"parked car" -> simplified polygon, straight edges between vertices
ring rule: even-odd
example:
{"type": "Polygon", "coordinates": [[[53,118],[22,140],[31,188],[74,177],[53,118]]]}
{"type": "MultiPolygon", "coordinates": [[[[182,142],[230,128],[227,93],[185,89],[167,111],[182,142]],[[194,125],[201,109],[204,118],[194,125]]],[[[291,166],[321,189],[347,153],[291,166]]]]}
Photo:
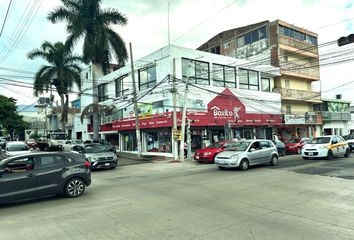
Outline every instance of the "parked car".
{"type": "Polygon", "coordinates": [[[348,158],[350,154],[350,149],[348,145],[344,139],[340,136],[336,135],[328,135],[326,136],[322,136],[316,137],[314,138],[305,145],[304,145],[301,156],[302,154],[303,159],[316,158],[327,158],[328,160],[332,160],[334,156],[343,155],[348,158]]]}
{"type": "Polygon", "coordinates": [[[351,152],[353,151],[354,147],[354,135],[345,135],[347,136],[343,136],[343,137],[346,141],[349,147],[351,152]]]}
{"type": "Polygon", "coordinates": [[[209,163],[213,163],[214,161],[215,156],[229,146],[229,143],[232,141],[221,141],[214,143],[203,149],[198,150],[195,152],[194,159],[199,162],[209,163]]]}
{"type": "Polygon", "coordinates": [[[0,138],[0,149],[4,149],[5,147],[5,145],[7,141],[5,138],[0,138]]]}
{"type": "Polygon", "coordinates": [[[5,158],[13,156],[18,155],[29,153],[31,152],[30,148],[28,146],[25,142],[19,141],[9,141],[11,142],[6,142],[5,147],[2,151],[3,151],[3,156],[4,154],[5,158]]]}
{"type": "Polygon", "coordinates": [[[114,147],[111,143],[104,139],[99,139],[95,140],[85,140],[84,142],[85,146],[86,144],[90,144],[95,143],[100,144],[104,146],[110,151],[116,154],[116,150],[115,145],[114,147]]]}
{"type": "Polygon", "coordinates": [[[26,140],[25,141],[25,142],[28,146],[29,148],[33,149],[37,148],[37,143],[35,139],[28,139],[26,140]]]}
{"type": "Polygon", "coordinates": [[[285,148],[287,153],[294,153],[301,154],[301,151],[303,147],[309,140],[309,138],[293,138],[292,140],[291,138],[287,144],[285,144],[285,148]]]}
{"type": "Polygon", "coordinates": [[[84,144],[83,140],[67,140],[63,145],[63,151],[68,152],[73,151],[73,147],[76,146],[82,146],[83,148],[84,144]]]}
{"type": "Polygon", "coordinates": [[[0,203],[31,198],[43,195],[56,194],[64,193],[66,197],[72,198],[81,196],[85,192],[85,187],[91,185],[91,175],[90,164],[82,155],[74,153],[50,152],[44,153],[31,153],[8,158],[0,162],[0,203]]]}
{"type": "Polygon", "coordinates": [[[278,153],[279,156],[284,156],[286,152],[285,148],[285,144],[282,141],[278,140],[272,140],[273,144],[276,146],[278,153]]]}
{"type": "Polygon", "coordinates": [[[244,140],[237,142],[230,143],[230,145],[225,151],[218,154],[215,159],[215,163],[220,169],[227,168],[238,168],[241,170],[247,170],[250,166],[259,164],[268,163],[272,165],[278,165],[278,153],[276,147],[270,140],[256,139],[254,140],[244,140]]]}
{"type": "Polygon", "coordinates": [[[116,155],[112,152],[107,150],[107,148],[100,144],[94,143],[92,144],[88,144],[84,145],[84,147],[79,146],[75,146],[75,147],[74,151],[83,154],[86,158],[91,164],[91,168],[94,169],[100,169],[104,168],[115,169],[118,164],[118,159],[116,155]]]}

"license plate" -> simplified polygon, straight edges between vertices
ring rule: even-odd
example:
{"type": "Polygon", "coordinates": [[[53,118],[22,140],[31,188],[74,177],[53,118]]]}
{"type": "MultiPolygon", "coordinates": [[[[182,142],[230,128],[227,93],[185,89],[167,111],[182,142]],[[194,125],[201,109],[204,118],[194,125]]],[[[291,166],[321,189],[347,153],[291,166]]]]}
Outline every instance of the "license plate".
{"type": "Polygon", "coordinates": [[[105,166],[109,166],[111,164],[109,163],[105,163],[105,166]]]}
{"type": "Polygon", "coordinates": [[[311,152],[309,152],[308,155],[312,156],[314,154],[311,152]]]}

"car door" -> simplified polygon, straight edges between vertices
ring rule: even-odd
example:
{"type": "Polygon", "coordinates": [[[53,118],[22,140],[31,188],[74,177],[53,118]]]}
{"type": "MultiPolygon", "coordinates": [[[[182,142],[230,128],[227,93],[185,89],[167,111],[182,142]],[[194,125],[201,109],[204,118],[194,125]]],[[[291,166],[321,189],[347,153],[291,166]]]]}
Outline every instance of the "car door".
{"type": "Polygon", "coordinates": [[[3,201],[9,201],[33,197],[37,194],[35,180],[37,166],[35,164],[34,157],[19,157],[7,163],[2,165],[2,170],[7,170],[0,177],[0,199],[3,201]],[[33,163],[31,167],[29,167],[29,163],[33,163]]]}
{"type": "Polygon", "coordinates": [[[272,154],[271,156],[273,148],[271,147],[273,147],[271,143],[269,141],[265,140],[264,141],[260,141],[262,157],[262,162],[265,163],[269,163],[271,160],[272,154]]]}
{"type": "Polygon", "coordinates": [[[53,154],[47,155],[38,156],[37,160],[39,168],[38,169],[36,179],[36,183],[39,194],[43,195],[44,194],[48,194],[58,192],[58,188],[61,186],[62,180],[62,176],[65,171],[69,170],[66,165],[64,160],[62,156],[53,154]]]}
{"type": "Polygon", "coordinates": [[[251,165],[255,165],[263,162],[263,158],[264,158],[262,153],[260,144],[258,141],[254,141],[249,148],[248,152],[249,160],[249,164],[251,165]]]}
{"type": "Polygon", "coordinates": [[[337,136],[338,145],[339,149],[339,154],[345,154],[346,150],[346,145],[347,145],[345,141],[341,136],[337,136]]]}
{"type": "Polygon", "coordinates": [[[334,155],[338,155],[340,154],[340,150],[338,140],[336,136],[332,136],[331,141],[331,149],[334,155]]]}

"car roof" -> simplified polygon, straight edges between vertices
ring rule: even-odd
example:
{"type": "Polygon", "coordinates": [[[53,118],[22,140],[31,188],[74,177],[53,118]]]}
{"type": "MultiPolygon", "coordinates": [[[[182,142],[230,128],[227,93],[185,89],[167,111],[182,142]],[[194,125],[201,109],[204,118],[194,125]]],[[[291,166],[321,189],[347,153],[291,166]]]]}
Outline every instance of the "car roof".
{"type": "Polygon", "coordinates": [[[25,144],[26,146],[26,143],[22,141],[11,141],[6,143],[8,144],[6,145],[14,145],[17,144],[15,145],[20,144],[25,144]]]}

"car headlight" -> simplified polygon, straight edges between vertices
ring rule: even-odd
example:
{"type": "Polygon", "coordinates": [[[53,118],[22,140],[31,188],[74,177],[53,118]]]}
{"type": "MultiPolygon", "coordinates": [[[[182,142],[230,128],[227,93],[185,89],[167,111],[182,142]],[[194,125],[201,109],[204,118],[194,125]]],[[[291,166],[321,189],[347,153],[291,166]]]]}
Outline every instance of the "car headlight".
{"type": "Polygon", "coordinates": [[[211,152],[204,152],[203,154],[204,156],[208,156],[211,155],[211,152]]]}
{"type": "Polygon", "coordinates": [[[229,157],[233,160],[237,161],[239,156],[240,155],[232,155],[229,157]]]}

